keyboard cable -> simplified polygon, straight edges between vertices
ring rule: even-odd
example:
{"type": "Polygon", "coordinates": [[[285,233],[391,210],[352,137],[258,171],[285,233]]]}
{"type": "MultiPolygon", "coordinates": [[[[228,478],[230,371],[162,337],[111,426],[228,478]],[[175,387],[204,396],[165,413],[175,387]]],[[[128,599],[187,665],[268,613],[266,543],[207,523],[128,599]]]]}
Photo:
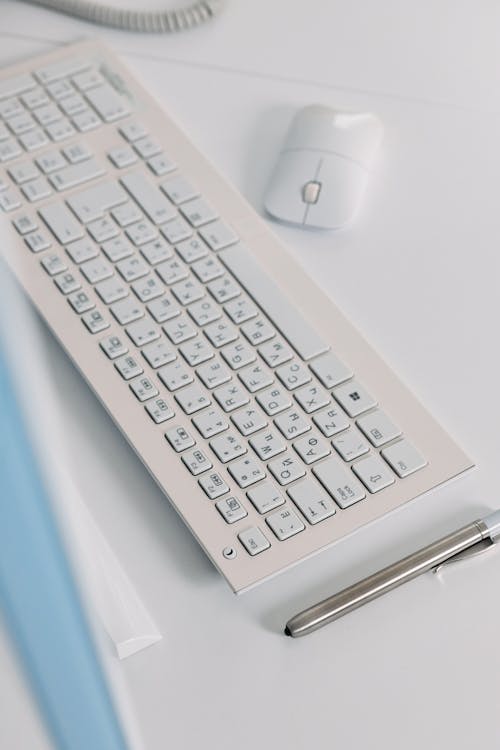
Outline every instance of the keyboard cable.
{"type": "Polygon", "coordinates": [[[84,0],[26,0],[27,2],[100,25],[134,32],[157,33],[176,32],[190,29],[200,25],[210,20],[220,13],[225,4],[225,0],[203,0],[196,2],[185,8],[161,11],[136,11],[84,0]]]}

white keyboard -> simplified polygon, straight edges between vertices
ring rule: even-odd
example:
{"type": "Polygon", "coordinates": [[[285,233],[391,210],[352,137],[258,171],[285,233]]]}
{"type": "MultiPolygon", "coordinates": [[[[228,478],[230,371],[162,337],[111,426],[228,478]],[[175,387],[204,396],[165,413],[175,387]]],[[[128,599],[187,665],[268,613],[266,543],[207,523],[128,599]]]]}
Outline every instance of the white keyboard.
{"type": "Polygon", "coordinates": [[[36,306],[158,483],[235,592],[241,591],[322,549],[343,536],[472,467],[471,461],[424,409],[332,303],[304,274],[264,223],[233,188],[227,184],[109,50],[88,41],[5,70],[0,75],[0,214],[8,230],[3,254],[36,306]]]}

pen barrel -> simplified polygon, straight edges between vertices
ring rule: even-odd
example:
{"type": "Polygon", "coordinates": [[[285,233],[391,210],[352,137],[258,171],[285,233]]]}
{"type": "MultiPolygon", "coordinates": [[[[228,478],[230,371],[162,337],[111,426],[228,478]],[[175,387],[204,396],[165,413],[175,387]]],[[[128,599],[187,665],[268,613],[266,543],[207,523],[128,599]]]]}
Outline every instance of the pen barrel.
{"type": "Polygon", "coordinates": [[[307,634],[333,621],[427,571],[436,567],[445,561],[482,540],[485,536],[485,530],[481,521],[475,521],[442,538],[375,573],[296,615],[287,623],[286,632],[294,637],[307,634]]]}

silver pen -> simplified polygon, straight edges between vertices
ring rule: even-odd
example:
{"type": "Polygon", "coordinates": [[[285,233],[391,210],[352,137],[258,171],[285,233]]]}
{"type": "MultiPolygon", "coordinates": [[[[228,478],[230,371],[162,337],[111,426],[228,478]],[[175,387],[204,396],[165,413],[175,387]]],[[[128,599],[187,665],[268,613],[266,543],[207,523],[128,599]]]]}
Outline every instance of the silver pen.
{"type": "Polygon", "coordinates": [[[500,541],[500,509],[482,519],[478,519],[398,561],[294,616],[286,623],[285,634],[294,637],[300,637],[316,630],[429,570],[435,571],[443,565],[460,560],[491,548],[495,542],[500,541]]]}

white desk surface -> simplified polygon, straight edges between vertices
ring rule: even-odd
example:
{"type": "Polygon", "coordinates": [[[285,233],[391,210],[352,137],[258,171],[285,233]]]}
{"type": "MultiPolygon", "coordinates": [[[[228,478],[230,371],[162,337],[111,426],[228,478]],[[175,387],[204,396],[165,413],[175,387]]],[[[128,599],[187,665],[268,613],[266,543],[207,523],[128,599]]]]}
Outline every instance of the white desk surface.
{"type": "MultiPolygon", "coordinates": [[[[386,140],[359,220],[348,232],[313,234],[273,226],[308,272],[320,283],[477,461],[478,471],[364,530],[325,553],[239,598],[232,595],[74,370],[47,334],[56,384],[66,409],[66,431],[74,459],[73,474],[87,501],[165,635],[162,642],[122,663],[147,750],[207,748],[211,750],[253,750],[259,748],[370,750],[468,750],[473,747],[498,747],[500,688],[500,553],[423,577],[305,639],[294,641],[281,635],[283,624],[293,612],[500,503],[497,479],[500,413],[500,249],[500,48],[498,41],[500,6],[491,0],[469,3],[440,0],[418,3],[408,0],[310,0],[306,2],[231,0],[226,13],[213,25],[175,37],[147,38],[102,31],[199,145],[260,212],[262,191],[294,108],[316,101],[377,111],[386,125],[386,140]]],[[[90,26],[4,0],[0,33],[0,63],[93,33],[90,26]]],[[[1,748],[20,750],[48,750],[4,636],[0,641],[1,748]]]]}

